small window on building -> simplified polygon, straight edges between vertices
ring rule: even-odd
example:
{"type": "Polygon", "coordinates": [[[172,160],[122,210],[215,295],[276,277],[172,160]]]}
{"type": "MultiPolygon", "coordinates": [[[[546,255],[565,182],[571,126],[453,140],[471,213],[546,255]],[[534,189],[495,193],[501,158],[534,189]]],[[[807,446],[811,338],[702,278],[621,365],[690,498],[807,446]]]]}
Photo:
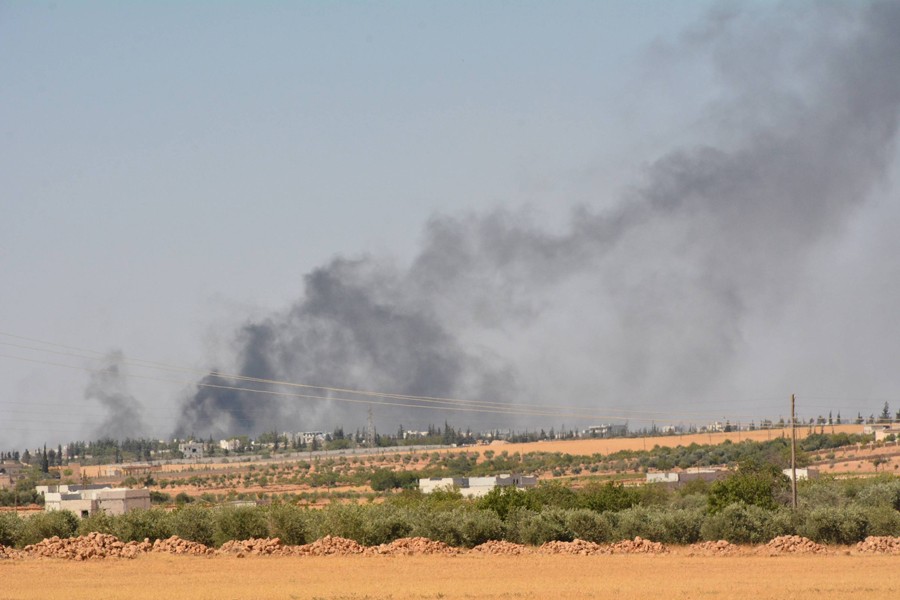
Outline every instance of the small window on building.
{"type": "Polygon", "coordinates": [[[89,516],[89,511],[87,510],[82,510],[81,513],[81,517],[84,518],[88,518],[89,516]]]}

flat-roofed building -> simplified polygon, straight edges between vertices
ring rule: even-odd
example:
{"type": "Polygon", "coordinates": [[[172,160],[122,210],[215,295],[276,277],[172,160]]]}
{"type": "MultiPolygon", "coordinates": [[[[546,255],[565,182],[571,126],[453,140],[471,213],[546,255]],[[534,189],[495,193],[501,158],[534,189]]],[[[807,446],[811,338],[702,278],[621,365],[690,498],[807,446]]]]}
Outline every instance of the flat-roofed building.
{"type": "Polygon", "coordinates": [[[496,476],[419,479],[419,488],[422,493],[431,493],[439,489],[457,489],[465,497],[483,497],[496,487],[515,487],[519,489],[525,489],[533,487],[537,484],[537,478],[530,476],[504,474],[496,476]]]}
{"type": "Polygon", "coordinates": [[[45,511],[62,510],[68,510],[83,518],[102,512],[112,515],[121,515],[133,509],[149,509],[151,505],[149,489],[112,488],[107,486],[97,485],[55,485],[51,486],[36,486],[37,491],[44,496],[45,511]]]}

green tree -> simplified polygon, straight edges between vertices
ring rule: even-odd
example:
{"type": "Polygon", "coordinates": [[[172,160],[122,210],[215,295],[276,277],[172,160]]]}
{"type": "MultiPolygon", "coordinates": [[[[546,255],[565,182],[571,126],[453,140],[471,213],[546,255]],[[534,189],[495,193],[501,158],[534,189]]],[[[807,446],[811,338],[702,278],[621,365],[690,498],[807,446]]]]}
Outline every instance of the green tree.
{"type": "Polygon", "coordinates": [[[781,473],[777,466],[769,463],[762,463],[750,460],[741,464],[738,470],[727,478],[716,482],[711,486],[708,498],[708,507],[711,513],[717,513],[732,503],[742,503],[768,509],[774,509],[780,504],[780,500],[789,486],[790,480],[781,473]]]}

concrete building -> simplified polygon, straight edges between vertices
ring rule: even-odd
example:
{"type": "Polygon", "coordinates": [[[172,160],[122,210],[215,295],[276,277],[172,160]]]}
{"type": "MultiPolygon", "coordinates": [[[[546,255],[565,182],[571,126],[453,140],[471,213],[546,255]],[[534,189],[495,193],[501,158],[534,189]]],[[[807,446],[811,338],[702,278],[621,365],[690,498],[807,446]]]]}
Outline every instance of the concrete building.
{"type": "Polygon", "coordinates": [[[219,441],[219,447],[224,450],[231,452],[236,452],[241,446],[241,440],[234,438],[229,439],[224,439],[219,441]]]}
{"type": "Polygon", "coordinates": [[[27,471],[30,467],[17,462],[10,461],[8,462],[0,463],[0,489],[13,489],[16,483],[22,476],[23,471],[27,471]]]}
{"type": "Polygon", "coordinates": [[[186,442],[184,443],[180,443],[178,447],[179,451],[184,455],[184,458],[191,459],[202,459],[204,456],[204,444],[195,442],[186,442]]]}
{"type": "Polygon", "coordinates": [[[730,472],[725,469],[691,468],[683,471],[673,472],[648,472],[646,475],[646,483],[662,483],[669,484],[674,486],[683,484],[690,481],[699,480],[710,482],[726,477],[730,472]]]}
{"type": "Polygon", "coordinates": [[[679,479],[679,473],[673,472],[648,472],[646,475],[646,483],[678,483],[679,479]]]}
{"type": "Polygon", "coordinates": [[[55,485],[51,486],[36,486],[37,491],[45,497],[45,511],[62,510],[68,510],[83,518],[102,512],[112,515],[120,515],[134,509],[149,509],[151,505],[149,490],[145,489],[112,488],[100,485],[55,485]]]}
{"type": "Polygon", "coordinates": [[[297,436],[301,441],[304,444],[308,446],[312,444],[314,440],[319,443],[323,443],[326,439],[326,433],[319,431],[312,431],[308,432],[299,432],[297,436]]]}
{"type": "MultiPolygon", "coordinates": [[[[799,481],[816,478],[818,476],[818,472],[816,469],[806,468],[796,468],[796,475],[797,481],[799,481]]],[[[790,480],[792,476],[792,470],[789,468],[782,470],[782,473],[790,480]]]]}
{"type": "Polygon", "coordinates": [[[98,469],[100,477],[126,477],[145,478],[152,475],[155,472],[161,471],[161,466],[147,463],[128,463],[130,464],[107,465],[101,465],[98,469]]]}
{"type": "Polygon", "coordinates": [[[465,497],[483,497],[496,487],[508,487],[513,486],[519,489],[526,489],[536,486],[538,478],[529,476],[503,474],[498,476],[476,477],[442,478],[419,479],[419,488],[422,493],[430,493],[439,489],[457,489],[465,497]]]}
{"type": "Polygon", "coordinates": [[[582,433],[586,437],[600,438],[617,437],[621,437],[627,435],[628,431],[628,424],[603,424],[599,425],[590,426],[582,433]]]}
{"type": "Polygon", "coordinates": [[[876,442],[885,440],[890,435],[894,435],[894,439],[900,439],[900,423],[880,423],[874,424],[865,425],[863,429],[864,434],[873,434],[874,432],[876,442]]]}

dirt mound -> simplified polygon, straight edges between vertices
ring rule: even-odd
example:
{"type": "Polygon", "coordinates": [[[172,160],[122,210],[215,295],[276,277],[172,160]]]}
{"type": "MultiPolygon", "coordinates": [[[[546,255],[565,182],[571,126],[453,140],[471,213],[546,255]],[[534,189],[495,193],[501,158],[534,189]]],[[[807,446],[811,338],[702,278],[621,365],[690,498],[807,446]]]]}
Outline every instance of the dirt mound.
{"type": "Polygon", "coordinates": [[[690,547],[690,555],[717,556],[729,556],[735,554],[739,550],[737,546],[725,540],[709,541],[692,544],[690,547]]]}
{"type": "Polygon", "coordinates": [[[773,539],[762,547],[762,551],[771,555],[790,553],[807,554],[823,554],[827,553],[827,548],[807,538],[794,535],[792,536],[780,536],[773,539]]]}
{"type": "Polygon", "coordinates": [[[158,539],[153,542],[151,549],[152,552],[176,554],[177,555],[211,555],[215,553],[215,550],[201,543],[182,539],[177,536],[172,536],[166,539],[158,539]]]}
{"type": "Polygon", "coordinates": [[[506,541],[495,540],[491,540],[473,548],[471,552],[493,555],[520,555],[532,552],[527,546],[506,541]]]}
{"type": "Polygon", "coordinates": [[[6,547],[0,544],[0,560],[5,559],[18,559],[23,557],[21,552],[11,547],[6,547]]]}
{"type": "Polygon", "coordinates": [[[363,554],[365,551],[365,547],[352,540],[339,537],[326,536],[313,543],[301,546],[296,546],[291,549],[291,554],[299,556],[317,556],[340,555],[350,555],[363,554]]]}
{"type": "Polygon", "coordinates": [[[621,554],[662,554],[670,552],[664,544],[644,539],[638,536],[631,540],[624,540],[612,545],[611,549],[612,553],[621,554]]]}
{"type": "Polygon", "coordinates": [[[578,539],[571,542],[552,541],[544,543],[538,548],[538,552],[545,554],[589,555],[602,555],[611,553],[610,547],[578,539]]]}
{"type": "Polygon", "coordinates": [[[459,554],[460,550],[452,547],[443,542],[431,540],[423,537],[414,537],[412,538],[400,538],[390,543],[372,547],[366,549],[365,553],[368,555],[386,555],[390,556],[405,555],[452,555],[459,554]]]}
{"type": "Polygon", "coordinates": [[[132,542],[124,543],[114,536],[95,532],[85,536],[62,539],[56,536],[33,545],[26,546],[23,551],[23,555],[42,558],[57,558],[82,561],[91,559],[122,558],[132,559],[151,548],[149,542],[132,542]]]}
{"type": "Polygon", "coordinates": [[[234,554],[240,557],[248,555],[285,555],[291,547],[284,546],[279,538],[253,538],[245,540],[233,540],[225,542],[218,551],[219,554],[234,554]]]}
{"type": "Polygon", "coordinates": [[[864,541],[860,542],[856,545],[856,550],[861,553],[882,554],[896,555],[900,554],[900,537],[882,536],[869,536],[864,541]]]}

